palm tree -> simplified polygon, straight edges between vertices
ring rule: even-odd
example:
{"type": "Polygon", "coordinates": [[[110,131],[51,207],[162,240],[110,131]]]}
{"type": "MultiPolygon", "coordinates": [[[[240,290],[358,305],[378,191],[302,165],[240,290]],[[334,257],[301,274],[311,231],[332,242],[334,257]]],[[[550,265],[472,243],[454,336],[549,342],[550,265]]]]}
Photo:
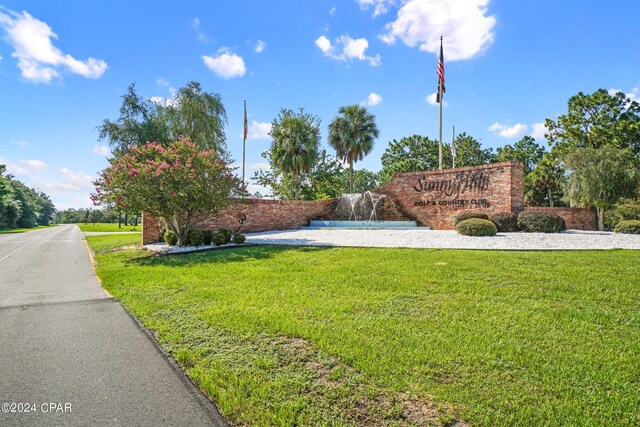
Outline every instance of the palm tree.
{"type": "Polygon", "coordinates": [[[355,104],[351,105],[340,107],[338,114],[329,125],[329,144],[336,150],[336,154],[341,160],[349,163],[350,170],[349,177],[350,192],[353,192],[353,163],[360,160],[372,150],[374,144],[374,140],[379,136],[379,131],[375,122],[375,116],[367,111],[366,107],[355,104]]]}
{"type": "Polygon", "coordinates": [[[319,118],[304,112],[302,108],[297,114],[290,110],[283,108],[277,118],[273,120],[270,134],[272,141],[270,152],[271,162],[275,168],[285,173],[293,174],[295,181],[294,199],[298,200],[300,191],[300,174],[309,171],[317,162],[319,155],[318,149],[320,140],[319,118]]]}

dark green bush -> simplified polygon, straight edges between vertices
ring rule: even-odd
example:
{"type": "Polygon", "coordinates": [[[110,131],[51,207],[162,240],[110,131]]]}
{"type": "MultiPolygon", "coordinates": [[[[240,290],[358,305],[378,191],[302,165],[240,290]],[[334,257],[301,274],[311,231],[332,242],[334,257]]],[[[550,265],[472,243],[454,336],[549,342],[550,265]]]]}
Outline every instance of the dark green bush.
{"type": "Polygon", "coordinates": [[[640,220],[627,220],[623,221],[620,221],[617,225],[614,230],[616,233],[633,234],[640,234],[640,220]]]}
{"type": "Polygon", "coordinates": [[[242,244],[246,241],[246,237],[242,234],[238,232],[234,233],[231,239],[231,242],[235,244],[242,244]]]}
{"type": "Polygon", "coordinates": [[[563,219],[554,213],[542,211],[527,211],[519,213],[518,217],[518,225],[521,230],[528,232],[536,232],[553,233],[562,231],[565,227],[563,219]]]}
{"type": "Polygon", "coordinates": [[[220,246],[227,243],[224,235],[218,232],[216,232],[213,236],[212,243],[216,246],[220,246]]]}
{"type": "Polygon", "coordinates": [[[514,232],[519,230],[518,223],[518,218],[517,214],[508,212],[502,212],[500,213],[496,213],[490,216],[489,219],[491,221],[496,225],[498,232],[514,232]]]}
{"type": "Polygon", "coordinates": [[[479,219],[489,220],[489,216],[488,215],[484,213],[472,212],[463,212],[463,213],[455,217],[455,225],[456,225],[462,221],[474,218],[479,219]]]}
{"type": "Polygon", "coordinates": [[[210,230],[204,230],[203,233],[203,245],[211,245],[213,241],[213,232],[210,230]]]}
{"type": "Polygon", "coordinates": [[[187,245],[192,246],[202,246],[204,243],[204,235],[203,231],[199,230],[190,230],[188,234],[187,243],[187,245]]]}
{"type": "Polygon", "coordinates": [[[178,240],[176,235],[174,232],[170,231],[166,231],[164,234],[164,239],[166,243],[173,246],[176,245],[178,240]]]}
{"type": "Polygon", "coordinates": [[[223,241],[222,245],[223,244],[227,244],[231,242],[232,234],[233,234],[230,229],[224,228],[220,228],[222,229],[219,229],[217,234],[221,236],[223,241]]]}
{"type": "Polygon", "coordinates": [[[487,219],[477,218],[471,218],[459,222],[456,226],[456,231],[462,235],[475,236],[494,236],[497,232],[497,228],[495,224],[487,219]]]}

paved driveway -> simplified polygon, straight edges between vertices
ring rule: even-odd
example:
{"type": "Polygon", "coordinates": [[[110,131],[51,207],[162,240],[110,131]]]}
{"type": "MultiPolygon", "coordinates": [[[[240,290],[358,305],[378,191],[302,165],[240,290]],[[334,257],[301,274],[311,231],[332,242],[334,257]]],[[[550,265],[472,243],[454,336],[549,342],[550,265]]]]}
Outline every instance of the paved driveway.
{"type": "Polygon", "coordinates": [[[76,226],[67,225],[25,233],[0,235],[0,406],[0,426],[25,425],[118,425],[127,426],[190,425],[226,425],[214,406],[186,379],[162,353],[144,330],[101,287],[94,273],[80,230],[76,226]]]}

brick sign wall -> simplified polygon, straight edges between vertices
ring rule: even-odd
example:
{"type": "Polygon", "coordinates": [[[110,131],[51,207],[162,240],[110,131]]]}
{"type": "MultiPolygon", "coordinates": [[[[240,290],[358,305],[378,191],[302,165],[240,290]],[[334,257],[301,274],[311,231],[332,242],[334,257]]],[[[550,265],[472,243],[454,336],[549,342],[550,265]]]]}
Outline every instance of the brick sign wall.
{"type": "Polygon", "coordinates": [[[441,171],[430,171],[398,174],[387,184],[375,190],[376,193],[386,194],[407,217],[418,221],[420,225],[428,226],[434,229],[454,229],[454,217],[466,211],[479,212],[490,214],[500,212],[521,212],[524,207],[524,173],[522,163],[507,162],[480,166],[450,169],[441,171]]]}
{"type": "Polygon", "coordinates": [[[597,222],[596,211],[594,207],[586,208],[554,207],[525,207],[524,211],[541,211],[550,212],[560,216],[564,219],[565,223],[567,229],[580,230],[596,230],[597,226],[597,222]]]}
{"type": "MultiPolygon", "coordinates": [[[[331,217],[334,200],[299,201],[250,199],[245,203],[239,203],[233,208],[216,217],[208,215],[202,215],[193,222],[193,229],[216,231],[220,228],[227,228],[233,231],[238,230],[243,233],[247,233],[278,230],[294,229],[303,225],[308,225],[310,220],[331,217]]],[[[144,215],[142,236],[143,244],[158,242],[163,240],[160,221],[148,215],[144,215]]]]}

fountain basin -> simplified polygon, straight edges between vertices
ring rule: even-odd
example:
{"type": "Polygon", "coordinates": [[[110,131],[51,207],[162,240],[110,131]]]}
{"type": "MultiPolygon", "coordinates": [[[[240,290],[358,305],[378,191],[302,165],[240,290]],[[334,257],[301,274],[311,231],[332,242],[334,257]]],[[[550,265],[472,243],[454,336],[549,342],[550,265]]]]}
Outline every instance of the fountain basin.
{"type": "Polygon", "coordinates": [[[381,229],[392,228],[396,229],[413,228],[417,227],[417,221],[355,221],[333,220],[311,220],[308,228],[340,228],[363,229],[381,229]]]}

